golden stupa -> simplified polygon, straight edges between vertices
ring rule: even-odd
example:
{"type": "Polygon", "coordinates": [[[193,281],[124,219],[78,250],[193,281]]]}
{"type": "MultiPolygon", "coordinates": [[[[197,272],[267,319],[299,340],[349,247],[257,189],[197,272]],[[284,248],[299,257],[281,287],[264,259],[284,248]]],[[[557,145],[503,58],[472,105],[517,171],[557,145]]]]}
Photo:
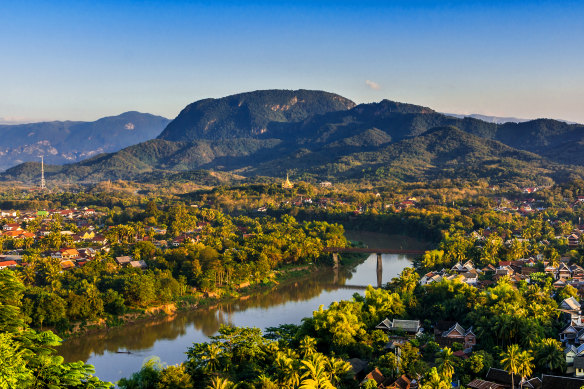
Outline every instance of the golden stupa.
{"type": "Polygon", "coordinates": [[[282,184],[282,188],[286,189],[290,189],[294,187],[293,183],[289,180],[288,173],[286,179],[282,184]]]}

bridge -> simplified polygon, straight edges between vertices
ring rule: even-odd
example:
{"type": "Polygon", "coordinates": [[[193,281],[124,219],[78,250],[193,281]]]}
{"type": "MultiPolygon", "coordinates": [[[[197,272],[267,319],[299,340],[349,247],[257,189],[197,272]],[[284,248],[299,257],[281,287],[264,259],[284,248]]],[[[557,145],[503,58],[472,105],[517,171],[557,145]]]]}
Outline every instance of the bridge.
{"type": "Polygon", "coordinates": [[[370,254],[374,253],[377,254],[377,266],[376,270],[377,276],[377,286],[382,287],[382,254],[390,254],[413,255],[422,255],[426,252],[423,250],[407,250],[397,249],[375,248],[363,248],[341,247],[326,247],[322,251],[332,253],[335,271],[338,271],[339,262],[338,253],[359,253],[370,254]]]}
{"type": "Polygon", "coordinates": [[[375,248],[364,248],[342,247],[327,247],[323,249],[324,252],[337,253],[364,253],[369,254],[373,253],[380,254],[391,254],[414,255],[422,255],[426,252],[423,250],[407,250],[397,249],[375,248]]]}

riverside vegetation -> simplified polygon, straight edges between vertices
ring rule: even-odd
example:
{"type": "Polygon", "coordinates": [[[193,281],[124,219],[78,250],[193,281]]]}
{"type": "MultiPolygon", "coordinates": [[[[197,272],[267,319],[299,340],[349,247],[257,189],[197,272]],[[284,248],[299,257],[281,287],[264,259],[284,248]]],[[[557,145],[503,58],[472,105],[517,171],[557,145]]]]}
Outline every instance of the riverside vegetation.
{"type": "MultiPolygon", "coordinates": [[[[3,364],[0,381],[27,387],[95,387],[107,386],[92,375],[92,368],[82,363],[66,364],[52,350],[59,340],[51,331],[41,332],[46,325],[67,334],[73,322],[87,322],[100,318],[111,319],[130,310],[143,309],[156,305],[204,299],[202,292],[232,293],[243,283],[268,283],[272,271],[288,264],[331,262],[322,252],[323,247],[347,245],[342,226],[388,232],[405,232],[434,242],[436,249],[428,252],[383,289],[368,288],[365,294],[318,309],[299,326],[286,324],[265,330],[225,327],[207,343],[195,344],[186,351],[187,361],[179,366],[166,366],[154,360],[147,362],[141,371],[119,382],[120,388],[258,387],[349,388],[359,386],[347,361],[353,357],[367,361],[388,377],[399,377],[398,372],[417,379],[424,388],[447,387],[454,378],[465,384],[475,378],[484,378],[489,367],[499,367],[525,378],[541,372],[560,374],[566,369],[562,345],[557,339],[563,323],[557,307],[564,298],[580,294],[570,283],[557,288],[555,277],[544,270],[544,262],[559,265],[561,257],[573,264],[583,265],[584,248],[568,244],[567,236],[578,227],[584,210],[579,199],[584,183],[578,181],[542,188],[526,195],[512,186],[493,188],[481,182],[444,181],[432,185],[406,184],[358,190],[349,186],[323,189],[303,182],[290,191],[266,183],[224,187],[176,195],[150,192],[127,182],[129,188],[103,191],[95,188],[51,194],[11,191],[3,194],[0,201],[25,211],[31,207],[92,207],[102,215],[94,222],[106,235],[110,245],[81,267],[62,271],[58,262],[41,254],[73,243],[50,234],[20,248],[25,266],[2,270],[2,360],[13,362],[3,364]],[[429,331],[402,344],[400,359],[383,348],[391,338],[375,327],[384,318],[418,319],[427,330],[440,320],[454,320],[476,330],[477,344],[467,359],[453,354],[463,346],[440,347],[429,331]],[[455,277],[422,285],[419,280],[429,272],[472,260],[477,268],[530,257],[537,258],[530,280],[481,274],[482,287],[472,286],[455,277]],[[117,266],[113,258],[126,254],[145,261],[147,269],[117,266]],[[164,250],[160,241],[179,243],[164,250]]],[[[46,221],[53,233],[72,222],[56,217],[46,221]]],[[[19,248],[18,237],[1,240],[6,252],[19,248]]],[[[34,229],[45,222],[30,220],[34,229]]]]}

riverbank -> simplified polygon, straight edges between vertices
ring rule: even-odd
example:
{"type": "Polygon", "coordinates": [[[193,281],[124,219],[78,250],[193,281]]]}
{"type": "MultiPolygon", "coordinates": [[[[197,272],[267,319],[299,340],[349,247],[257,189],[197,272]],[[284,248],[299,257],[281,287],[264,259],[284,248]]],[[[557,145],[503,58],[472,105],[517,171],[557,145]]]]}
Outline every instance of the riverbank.
{"type": "MultiPolygon", "coordinates": [[[[360,260],[349,266],[341,266],[337,271],[324,267],[319,271],[308,269],[297,269],[304,273],[302,277],[295,277],[272,286],[258,289],[239,298],[216,300],[208,305],[177,312],[171,316],[161,316],[68,339],[57,350],[66,362],[84,361],[95,366],[96,374],[103,379],[113,382],[122,377],[126,377],[139,370],[145,360],[151,357],[158,357],[163,363],[176,364],[185,361],[185,351],[194,343],[207,342],[211,336],[216,335],[223,324],[244,327],[256,327],[263,330],[283,324],[301,324],[304,318],[312,317],[314,311],[321,306],[327,307],[334,301],[350,300],[355,293],[364,293],[365,285],[377,285],[376,255],[371,255],[364,261],[360,260]]],[[[383,281],[387,282],[398,275],[404,268],[412,265],[412,256],[383,254],[383,281]]]]}
{"type": "MultiPolygon", "coordinates": [[[[320,273],[331,273],[332,267],[326,264],[312,264],[302,265],[292,264],[276,270],[262,281],[235,288],[230,287],[221,289],[211,293],[198,292],[186,295],[178,301],[161,305],[140,309],[133,309],[121,315],[101,318],[90,322],[80,322],[74,323],[65,331],[52,330],[64,339],[69,340],[89,334],[94,334],[125,326],[140,325],[153,321],[168,320],[180,313],[198,309],[211,309],[222,304],[228,304],[241,299],[248,299],[255,294],[261,294],[266,293],[281,285],[292,284],[303,281],[307,277],[320,273]]],[[[403,249],[428,248],[428,243],[403,235],[391,235],[375,232],[348,230],[344,233],[348,239],[359,246],[403,249]]],[[[342,254],[341,259],[341,272],[349,272],[364,261],[368,256],[361,254],[342,254]]]]}
{"type": "MultiPolygon", "coordinates": [[[[142,309],[133,309],[121,315],[100,318],[90,322],[82,322],[72,323],[68,330],[64,331],[49,328],[65,340],[69,340],[89,334],[94,334],[125,326],[142,325],[152,321],[170,320],[179,313],[199,309],[212,309],[219,305],[232,303],[238,300],[247,299],[254,295],[268,292],[279,286],[301,282],[307,277],[320,273],[328,273],[332,271],[332,267],[327,264],[311,264],[304,265],[289,265],[274,271],[266,278],[268,282],[262,281],[235,289],[231,288],[220,289],[212,293],[199,292],[184,296],[181,300],[174,302],[142,309]]],[[[365,260],[367,256],[360,254],[351,254],[343,257],[341,264],[341,271],[349,270],[365,260]]]]}

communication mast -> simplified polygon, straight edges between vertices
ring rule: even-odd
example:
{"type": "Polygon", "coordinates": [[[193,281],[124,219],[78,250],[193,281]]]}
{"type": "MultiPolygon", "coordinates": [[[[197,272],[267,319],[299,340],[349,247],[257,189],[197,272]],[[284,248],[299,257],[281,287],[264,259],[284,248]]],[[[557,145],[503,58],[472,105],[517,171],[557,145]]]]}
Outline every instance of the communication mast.
{"type": "Polygon", "coordinates": [[[41,182],[40,186],[41,190],[42,190],[46,189],[44,173],[44,156],[41,156],[41,182]]]}

